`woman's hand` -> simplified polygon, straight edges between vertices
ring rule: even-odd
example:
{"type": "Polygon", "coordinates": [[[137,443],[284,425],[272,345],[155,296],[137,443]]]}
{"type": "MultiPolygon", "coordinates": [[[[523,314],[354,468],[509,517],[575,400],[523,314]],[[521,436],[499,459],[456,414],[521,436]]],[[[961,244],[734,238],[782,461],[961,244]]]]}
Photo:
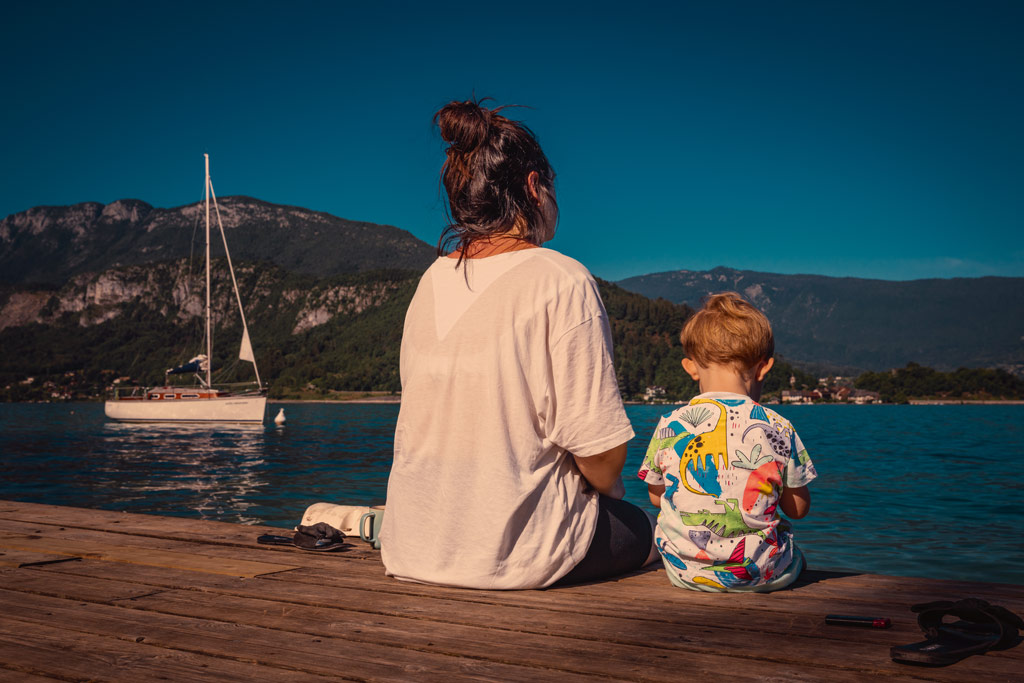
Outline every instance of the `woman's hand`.
{"type": "Polygon", "coordinates": [[[624,496],[624,488],[621,477],[627,454],[627,444],[624,443],[600,454],[584,457],[573,455],[574,460],[580,472],[587,481],[596,491],[607,496],[620,499],[624,496]]]}

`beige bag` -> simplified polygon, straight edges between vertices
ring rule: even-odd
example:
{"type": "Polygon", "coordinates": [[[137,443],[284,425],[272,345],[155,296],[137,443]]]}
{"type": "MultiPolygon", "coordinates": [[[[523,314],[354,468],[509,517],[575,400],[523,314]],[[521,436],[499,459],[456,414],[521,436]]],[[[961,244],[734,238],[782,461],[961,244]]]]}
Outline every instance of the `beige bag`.
{"type": "Polygon", "coordinates": [[[320,522],[324,522],[348,536],[359,536],[359,525],[361,517],[370,511],[370,506],[350,506],[319,502],[308,507],[303,515],[300,525],[309,526],[320,522]]]}

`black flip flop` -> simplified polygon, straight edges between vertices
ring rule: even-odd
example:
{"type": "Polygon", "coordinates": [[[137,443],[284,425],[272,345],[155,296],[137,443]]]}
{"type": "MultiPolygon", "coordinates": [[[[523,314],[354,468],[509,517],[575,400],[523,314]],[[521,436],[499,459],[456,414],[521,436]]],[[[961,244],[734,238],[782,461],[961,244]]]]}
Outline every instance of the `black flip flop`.
{"type": "Polygon", "coordinates": [[[306,526],[301,525],[297,527],[294,535],[290,537],[281,535],[262,535],[257,538],[257,542],[261,544],[290,546],[305,550],[320,552],[335,551],[350,547],[345,541],[345,534],[325,523],[321,522],[314,525],[306,526]]]}
{"type": "Polygon", "coordinates": [[[979,654],[995,649],[1005,649],[1019,643],[1018,629],[1024,629],[1024,623],[1019,616],[1002,607],[993,605],[981,599],[970,598],[957,601],[938,601],[911,606],[911,611],[918,613],[918,622],[927,637],[925,641],[899,646],[893,646],[890,651],[891,657],[896,662],[928,666],[947,666],[975,654],[979,654]],[[959,621],[942,623],[945,616],[960,617],[959,621]]]}
{"type": "Polygon", "coordinates": [[[261,544],[271,545],[294,546],[294,542],[293,537],[280,535],[259,535],[256,540],[261,544]]]}

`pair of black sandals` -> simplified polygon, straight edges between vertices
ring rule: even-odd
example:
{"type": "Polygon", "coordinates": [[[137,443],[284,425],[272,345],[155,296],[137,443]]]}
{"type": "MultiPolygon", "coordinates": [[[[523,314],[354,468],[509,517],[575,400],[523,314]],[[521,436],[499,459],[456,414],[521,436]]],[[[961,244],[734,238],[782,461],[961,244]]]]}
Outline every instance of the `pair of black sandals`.
{"type": "Polygon", "coordinates": [[[938,601],[914,605],[910,609],[918,615],[918,622],[926,636],[926,640],[906,645],[893,646],[890,651],[891,657],[895,662],[928,666],[947,666],[970,656],[993,650],[1009,649],[1022,641],[1017,630],[1024,630],[1024,622],[1019,616],[1004,608],[976,598],[969,598],[957,601],[938,601]],[[957,617],[957,621],[943,621],[948,617],[957,617]]]}
{"type": "Polygon", "coordinates": [[[290,546],[304,550],[319,552],[328,552],[342,550],[352,546],[345,541],[346,536],[343,532],[323,522],[312,525],[298,525],[293,536],[273,535],[262,535],[257,538],[259,544],[290,546]]]}

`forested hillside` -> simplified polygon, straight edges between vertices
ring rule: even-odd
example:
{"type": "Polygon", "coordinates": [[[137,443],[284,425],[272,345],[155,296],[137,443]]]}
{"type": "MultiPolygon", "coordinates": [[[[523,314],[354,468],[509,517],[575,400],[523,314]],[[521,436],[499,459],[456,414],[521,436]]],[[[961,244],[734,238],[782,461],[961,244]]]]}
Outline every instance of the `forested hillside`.
{"type": "MultiPolygon", "coordinates": [[[[0,394],[9,400],[47,397],[62,387],[77,398],[95,398],[118,377],[126,377],[123,383],[151,384],[163,381],[165,369],[184,362],[203,349],[202,277],[183,261],[117,269],[79,276],[60,289],[28,290],[9,287],[0,292],[0,347],[0,394]]],[[[264,380],[271,385],[272,396],[281,396],[311,382],[322,388],[397,390],[397,354],[404,311],[419,275],[417,271],[373,271],[321,278],[293,274],[269,264],[236,264],[236,273],[246,309],[251,338],[264,380]]],[[[236,361],[241,334],[224,262],[215,263],[214,354],[215,382],[229,382],[252,379],[251,364],[236,361]]]]}
{"type": "MultiPolygon", "coordinates": [[[[609,314],[615,350],[615,365],[622,395],[627,399],[639,400],[643,396],[649,386],[661,386],[665,391],[665,400],[676,401],[689,398],[698,393],[697,384],[682,370],[681,363],[684,356],[679,334],[685,321],[694,311],[686,304],[674,304],[663,299],[650,299],[627,291],[615,284],[599,280],[601,294],[609,314]]],[[[790,379],[794,378],[795,386],[811,388],[817,385],[817,378],[799,369],[780,357],[766,379],[763,394],[776,394],[790,387],[790,379]]]]}
{"type": "Polygon", "coordinates": [[[944,399],[948,400],[969,399],[1024,399],[1024,379],[999,369],[969,369],[963,368],[950,372],[943,372],[915,363],[909,363],[906,367],[885,372],[866,372],[857,377],[855,385],[859,389],[878,392],[882,401],[901,403],[913,398],[944,399]]]}
{"type": "MultiPolygon", "coordinates": [[[[203,350],[200,207],[196,204],[163,210],[137,200],[122,200],[109,204],[87,203],[63,207],[38,207],[0,220],[0,346],[0,397],[9,400],[96,398],[115,383],[158,384],[167,368],[181,364],[203,350]]],[[[318,212],[241,197],[222,198],[221,215],[230,242],[255,352],[271,397],[331,397],[340,392],[399,391],[398,358],[404,315],[420,274],[433,257],[433,248],[396,228],[349,221],[318,212]]],[[[643,297],[606,282],[600,283],[612,325],[617,369],[624,397],[639,399],[652,384],[665,387],[668,400],[694,393],[695,387],[681,369],[678,333],[691,308],[643,297]]],[[[214,378],[218,383],[251,379],[250,365],[236,361],[241,329],[235,314],[222,248],[214,241],[214,378]]]]}
{"type": "MultiPolygon", "coordinates": [[[[123,383],[151,384],[163,381],[166,368],[185,362],[202,347],[202,283],[196,270],[185,261],[129,267],[78,276],[62,288],[28,290],[9,287],[0,293],[0,343],[6,352],[0,357],[0,397],[9,400],[97,397],[119,377],[123,383]]],[[[246,309],[251,336],[264,379],[271,385],[270,397],[329,397],[343,391],[399,391],[398,359],[404,314],[419,278],[418,271],[374,271],[323,278],[295,275],[270,264],[237,264],[236,270],[246,309]]],[[[598,281],[612,327],[616,368],[624,398],[639,399],[650,385],[664,386],[667,400],[676,400],[696,394],[696,386],[681,368],[682,351],[678,333],[692,309],[662,300],[651,300],[607,282],[598,281]]],[[[236,361],[241,330],[232,311],[225,262],[215,263],[215,333],[215,381],[231,382],[251,378],[250,365],[236,361]]],[[[797,373],[801,383],[813,386],[815,379],[781,362],[767,386],[787,387],[790,374],[797,373]]]]}
{"type": "MultiPolygon", "coordinates": [[[[98,398],[116,380],[146,384],[162,382],[165,368],[184,362],[201,349],[202,331],[199,275],[183,261],[107,271],[101,274],[80,276],[61,289],[0,289],[0,347],[0,400],[57,400],[98,398]],[[182,304],[182,313],[167,300],[182,304]]],[[[398,359],[404,315],[420,274],[416,271],[374,271],[324,278],[296,275],[267,264],[240,264],[236,270],[247,308],[252,340],[271,397],[330,398],[340,392],[399,392],[398,359]]],[[[610,317],[617,374],[624,399],[639,400],[650,386],[664,387],[666,401],[682,401],[698,393],[696,385],[680,367],[683,354],[678,332],[692,311],[688,306],[646,298],[599,279],[600,290],[610,317]]],[[[883,400],[899,402],[912,397],[959,398],[1022,398],[1024,381],[1000,370],[960,370],[946,374],[912,363],[905,368],[881,373],[866,372],[856,379],[856,387],[880,392],[883,400]]],[[[241,331],[230,308],[227,284],[215,290],[215,319],[226,322],[215,327],[215,380],[227,382],[250,379],[250,365],[236,360],[241,331]]],[[[764,397],[777,397],[783,389],[814,389],[818,379],[779,357],[764,386],[764,397]]],[[[218,261],[214,270],[223,276],[226,264],[218,261]]]]}

